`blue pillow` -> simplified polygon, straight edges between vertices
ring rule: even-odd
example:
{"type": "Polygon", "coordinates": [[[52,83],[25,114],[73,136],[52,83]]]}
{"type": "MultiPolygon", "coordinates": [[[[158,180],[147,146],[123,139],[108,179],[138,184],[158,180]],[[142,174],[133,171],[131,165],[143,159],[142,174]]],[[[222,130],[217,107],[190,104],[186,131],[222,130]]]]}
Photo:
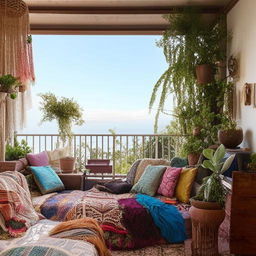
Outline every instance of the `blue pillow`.
{"type": "Polygon", "coordinates": [[[39,188],[42,194],[45,194],[53,192],[60,191],[65,189],[64,185],[57,174],[55,172],[50,166],[31,166],[30,168],[34,176],[35,181],[39,188]]]}

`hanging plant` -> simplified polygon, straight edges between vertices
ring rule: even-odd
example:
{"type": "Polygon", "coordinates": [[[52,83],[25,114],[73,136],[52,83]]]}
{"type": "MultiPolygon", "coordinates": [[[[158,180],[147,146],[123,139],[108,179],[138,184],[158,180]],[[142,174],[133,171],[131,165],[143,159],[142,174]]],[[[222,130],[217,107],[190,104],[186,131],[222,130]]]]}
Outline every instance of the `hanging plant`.
{"type": "Polygon", "coordinates": [[[62,96],[59,100],[53,93],[48,93],[44,94],[39,94],[42,99],[41,103],[41,110],[43,113],[42,123],[43,122],[56,120],[58,124],[60,138],[65,145],[67,139],[71,140],[72,134],[72,126],[73,124],[77,125],[81,125],[85,122],[82,118],[83,114],[83,111],[79,104],[72,99],[67,98],[62,96]]]}
{"type": "Polygon", "coordinates": [[[0,77],[0,92],[8,93],[11,99],[15,99],[17,96],[18,89],[21,84],[18,80],[18,79],[13,76],[9,74],[8,74],[0,77]]]}
{"type": "MultiPolygon", "coordinates": [[[[166,99],[172,93],[174,100],[174,108],[173,112],[174,120],[171,125],[175,123],[175,127],[169,127],[168,130],[175,130],[177,134],[192,134],[194,129],[200,127],[200,135],[197,139],[206,147],[213,144],[217,141],[217,136],[218,126],[221,122],[221,118],[225,104],[225,96],[233,85],[225,79],[221,80],[214,79],[217,71],[217,62],[225,60],[226,54],[224,45],[228,37],[225,24],[222,18],[215,24],[210,24],[205,21],[201,12],[190,7],[180,14],[173,14],[165,16],[170,25],[164,33],[162,39],[156,44],[163,49],[166,60],[169,66],[154,86],[149,105],[150,110],[156,102],[159,93],[158,109],[155,119],[155,132],[157,132],[157,125],[159,116],[166,108],[166,99]],[[196,74],[196,67],[199,65],[208,65],[212,68],[208,75],[209,81],[203,81],[204,86],[198,86],[196,74]]],[[[185,138],[180,147],[180,154],[185,156],[184,152],[188,153],[189,145],[185,145],[189,138],[185,138]],[[183,144],[187,149],[182,150],[183,144]]]]}

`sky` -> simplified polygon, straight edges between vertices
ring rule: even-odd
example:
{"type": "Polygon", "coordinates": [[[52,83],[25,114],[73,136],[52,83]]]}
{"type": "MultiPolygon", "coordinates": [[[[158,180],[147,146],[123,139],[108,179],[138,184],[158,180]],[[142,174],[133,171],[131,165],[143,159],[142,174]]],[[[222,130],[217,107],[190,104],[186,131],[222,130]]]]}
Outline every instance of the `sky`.
{"type": "MultiPolygon", "coordinates": [[[[53,92],[56,96],[72,97],[84,110],[84,116],[85,124],[80,127],[74,127],[72,132],[85,134],[107,133],[110,128],[121,134],[130,134],[153,133],[155,111],[150,114],[148,106],[153,87],[162,73],[166,70],[167,66],[162,50],[156,46],[156,41],[161,38],[157,36],[71,36],[35,35],[33,39],[33,48],[36,82],[32,89],[33,108],[28,113],[28,124],[22,133],[58,133],[56,122],[51,122],[40,124],[42,114],[39,109],[40,101],[39,93],[53,92]]],[[[159,122],[159,131],[163,130],[170,122],[171,116],[162,115],[159,122]]]]}

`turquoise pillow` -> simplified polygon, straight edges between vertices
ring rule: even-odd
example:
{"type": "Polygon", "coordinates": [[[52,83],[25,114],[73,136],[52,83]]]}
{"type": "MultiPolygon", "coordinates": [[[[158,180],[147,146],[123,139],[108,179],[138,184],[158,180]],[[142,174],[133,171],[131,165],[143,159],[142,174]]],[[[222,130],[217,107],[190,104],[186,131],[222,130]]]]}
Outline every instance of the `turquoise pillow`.
{"type": "Polygon", "coordinates": [[[42,194],[45,194],[53,192],[60,191],[65,189],[64,185],[57,174],[55,172],[50,166],[31,166],[30,168],[34,176],[35,181],[39,188],[42,194]]]}
{"type": "Polygon", "coordinates": [[[163,174],[167,167],[165,166],[147,166],[143,174],[140,178],[138,182],[132,187],[131,192],[134,193],[139,193],[146,194],[150,196],[154,196],[160,184],[162,177],[163,174]]]}

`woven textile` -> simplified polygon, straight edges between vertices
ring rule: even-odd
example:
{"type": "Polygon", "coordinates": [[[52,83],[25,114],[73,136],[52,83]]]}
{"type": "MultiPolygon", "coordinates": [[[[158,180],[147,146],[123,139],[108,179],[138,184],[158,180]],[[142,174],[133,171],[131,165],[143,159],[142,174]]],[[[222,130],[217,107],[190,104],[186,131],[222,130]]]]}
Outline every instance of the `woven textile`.
{"type": "Polygon", "coordinates": [[[86,217],[92,218],[96,220],[101,224],[107,225],[111,225],[117,228],[125,230],[121,222],[122,214],[122,210],[119,208],[118,199],[135,197],[133,194],[127,194],[117,195],[99,191],[94,188],[88,191],[65,191],[53,196],[45,201],[41,206],[41,213],[47,218],[53,220],[65,221],[70,220],[78,219],[86,217]]]}
{"type": "Polygon", "coordinates": [[[38,215],[34,209],[31,201],[30,194],[26,180],[26,179],[21,173],[10,171],[12,172],[5,172],[0,174],[0,212],[5,222],[5,228],[11,236],[15,237],[20,235],[24,233],[31,225],[35,224],[38,220],[38,215]]]}

